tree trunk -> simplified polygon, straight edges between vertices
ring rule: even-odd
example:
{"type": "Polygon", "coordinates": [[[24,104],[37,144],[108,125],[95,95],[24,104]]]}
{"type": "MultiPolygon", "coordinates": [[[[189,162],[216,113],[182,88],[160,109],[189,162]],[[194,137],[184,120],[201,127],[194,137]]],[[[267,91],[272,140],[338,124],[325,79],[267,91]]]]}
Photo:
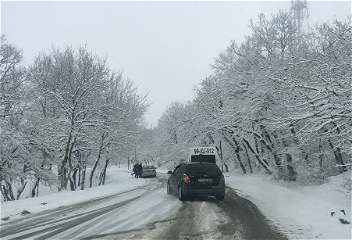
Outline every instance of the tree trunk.
{"type": "Polygon", "coordinates": [[[81,186],[81,190],[84,190],[85,184],[86,170],[86,165],[85,163],[82,169],[82,177],[81,186]]]}
{"type": "Polygon", "coordinates": [[[61,165],[61,171],[58,173],[62,175],[60,177],[61,183],[61,185],[59,189],[60,192],[62,188],[67,189],[67,179],[65,171],[67,160],[68,162],[70,148],[72,137],[72,132],[70,132],[66,145],[64,158],[63,159],[61,165]]]}
{"type": "Polygon", "coordinates": [[[235,147],[235,153],[238,160],[241,168],[244,174],[246,174],[246,170],[244,164],[243,165],[242,160],[240,154],[240,148],[238,143],[235,139],[234,137],[233,140],[236,146],[235,147]]]}
{"type": "Polygon", "coordinates": [[[80,186],[81,185],[81,181],[82,167],[80,166],[78,170],[78,181],[77,186],[80,186]]]}
{"type": "Polygon", "coordinates": [[[224,135],[223,136],[226,141],[235,151],[236,156],[238,161],[239,161],[240,166],[244,174],[246,173],[246,170],[241,160],[241,158],[239,154],[239,147],[234,137],[233,136],[233,140],[236,145],[235,147],[232,142],[224,135]]]}
{"type": "Polygon", "coordinates": [[[224,164],[223,157],[222,146],[221,139],[219,142],[219,147],[216,146],[217,151],[220,159],[220,163],[223,164],[224,164]]]}
{"type": "Polygon", "coordinates": [[[292,138],[294,143],[298,146],[299,146],[299,148],[302,154],[303,155],[307,165],[309,165],[310,161],[309,163],[309,157],[308,153],[306,153],[304,149],[299,145],[299,141],[296,135],[296,130],[295,132],[294,125],[292,124],[290,124],[290,130],[293,135],[293,137],[292,138]]]}
{"type": "Polygon", "coordinates": [[[107,159],[106,162],[105,169],[104,167],[104,172],[103,185],[105,185],[106,176],[106,172],[110,159],[107,159]]]}
{"type": "Polygon", "coordinates": [[[27,180],[25,183],[24,180],[25,179],[21,178],[21,186],[17,191],[17,195],[16,199],[19,200],[20,196],[24,190],[27,184],[27,180]]]}
{"type": "Polygon", "coordinates": [[[104,148],[104,139],[107,137],[108,133],[103,133],[101,139],[101,146],[100,144],[97,160],[95,162],[90,175],[90,189],[92,186],[92,182],[94,174],[95,171],[101,158],[101,155],[104,148]]]}
{"type": "Polygon", "coordinates": [[[258,154],[259,153],[256,153],[247,140],[243,138],[243,140],[254,155],[259,163],[260,163],[269,174],[272,174],[272,172],[269,168],[269,167],[266,163],[262,161],[258,154]]]}
{"type": "Polygon", "coordinates": [[[225,172],[228,172],[228,166],[224,163],[225,168],[225,172]]]}
{"type": "Polygon", "coordinates": [[[11,201],[14,201],[15,199],[13,192],[12,186],[10,182],[6,181],[6,185],[8,190],[9,195],[11,199],[11,201]]]}
{"type": "Polygon", "coordinates": [[[78,187],[77,186],[77,173],[80,167],[79,164],[77,164],[74,169],[73,172],[72,178],[73,180],[74,188],[78,187]]]}
{"type": "Polygon", "coordinates": [[[4,181],[4,185],[1,185],[1,191],[3,195],[5,203],[7,201],[14,201],[15,199],[13,194],[12,187],[10,183],[4,180],[2,181],[4,181]]]}
{"type": "MultiPolygon", "coordinates": [[[[284,175],[284,180],[294,181],[296,180],[296,176],[297,174],[294,169],[291,163],[292,163],[292,155],[290,153],[286,153],[286,165],[285,165],[288,171],[288,178],[286,172],[284,175]]],[[[289,145],[284,137],[282,140],[283,147],[286,148],[289,146],[289,145]]],[[[292,128],[291,131],[292,133],[292,128]]]]}
{"type": "Polygon", "coordinates": [[[1,184],[0,188],[1,186],[1,192],[3,196],[4,200],[4,202],[11,201],[11,200],[8,196],[6,187],[5,186],[1,184]]]}
{"type": "Polygon", "coordinates": [[[102,142],[100,147],[99,150],[97,160],[95,162],[90,174],[90,188],[92,188],[92,184],[94,173],[97,167],[101,157],[102,148],[103,146],[103,142],[102,142]]]}
{"type": "Polygon", "coordinates": [[[111,159],[106,159],[105,165],[101,173],[101,180],[100,178],[99,186],[101,185],[105,185],[106,174],[106,170],[109,163],[109,160],[111,159]]]}
{"type": "Polygon", "coordinates": [[[289,181],[296,181],[296,177],[297,173],[295,171],[293,167],[290,163],[292,163],[292,158],[291,154],[287,153],[286,152],[287,164],[287,168],[289,172],[289,181]]]}
{"type": "MultiPolygon", "coordinates": [[[[275,162],[277,166],[281,167],[281,159],[277,154],[277,153],[274,142],[272,140],[269,133],[264,126],[261,126],[261,128],[263,132],[264,139],[268,141],[270,143],[271,147],[269,147],[263,140],[262,142],[268,149],[273,155],[275,162]]],[[[275,136],[274,137],[275,139],[275,136]]]]}
{"type": "Polygon", "coordinates": [[[40,178],[36,178],[36,179],[31,191],[31,196],[33,199],[36,195],[36,189],[39,188],[39,184],[40,178]]]}
{"type": "Polygon", "coordinates": [[[251,161],[249,156],[247,147],[244,145],[243,146],[245,150],[248,162],[250,170],[250,173],[254,173],[253,172],[251,161]]]}
{"type": "Polygon", "coordinates": [[[346,171],[347,171],[347,170],[346,166],[342,166],[345,165],[343,159],[340,148],[336,147],[335,148],[330,138],[328,138],[328,142],[333,151],[335,158],[336,163],[339,165],[340,165],[339,168],[340,173],[342,173],[346,171]]]}
{"type": "Polygon", "coordinates": [[[68,173],[66,177],[64,187],[65,185],[65,189],[67,189],[67,184],[69,180],[70,183],[70,187],[71,191],[75,191],[75,188],[71,175],[73,171],[72,156],[73,149],[75,142],[75,140],[74,139],[71,143],[68,154],[68,158],[67,158],[69,169],[68,173]]]}
{"type": "MultiPolygon", "coordinates": [[[[260,152],[263,157],[264,150],[263,146],[266,146],[269,150],[272,154],[272,152],[271,148],[267,145],[263,139],[261,139],[262,137],[257,134],[254,134],[254,139],[256,148],[256,152],[259,157],[260,152]],[[259,138],[259,142],[258,140],[259,138]],[[259,147],[260,145],[260,149],[259,147]]],[[[263,161],[266,165],[270,165],[269,164],[265,158],[261,157],[261,161],[263,161]]]]}

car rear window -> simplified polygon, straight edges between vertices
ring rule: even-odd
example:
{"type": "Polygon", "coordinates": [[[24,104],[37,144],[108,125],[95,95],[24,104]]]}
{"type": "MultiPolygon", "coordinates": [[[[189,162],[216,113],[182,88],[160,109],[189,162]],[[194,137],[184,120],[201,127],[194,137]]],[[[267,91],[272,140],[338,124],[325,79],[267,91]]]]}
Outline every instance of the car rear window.
{"type": "Polygon", "coordinates": [[[192,155],[191,158],[191,162],[203,162],[216,163],[215,155],[192,155]]]}
{"type": "Polygon", "coordinates": [[[143,166],[143,169],[154,169],[154,166],[143,166]]]}
{"type": "Polygon", "coordinates": [[[218,166],[217,165],[207,164],[192,164],[187,166],[186,173],[191,174],[202,172],[202,173],[211,174],[221,174],[221,172],[218,166]]]}

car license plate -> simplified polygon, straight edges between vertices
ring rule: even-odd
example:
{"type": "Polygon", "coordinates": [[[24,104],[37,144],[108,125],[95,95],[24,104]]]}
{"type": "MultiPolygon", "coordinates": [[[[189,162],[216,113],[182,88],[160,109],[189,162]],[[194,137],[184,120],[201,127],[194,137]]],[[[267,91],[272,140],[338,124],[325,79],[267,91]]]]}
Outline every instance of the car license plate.
{"type": "Polygon", "coordinates": [[[201,183],[211,183],[212,181],[212,179],[205,179],[202,178],[198,179],[198,182],[201,183]]]}

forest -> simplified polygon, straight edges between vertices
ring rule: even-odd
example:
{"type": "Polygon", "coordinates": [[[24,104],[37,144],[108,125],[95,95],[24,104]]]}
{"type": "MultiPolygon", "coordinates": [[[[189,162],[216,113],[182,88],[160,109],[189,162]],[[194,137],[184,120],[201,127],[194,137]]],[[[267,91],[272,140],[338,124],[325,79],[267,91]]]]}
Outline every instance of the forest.
{"type": "Polygon", "coordinates": [[[233,40],[225,51],[221,52],[212,65],[213,73],[204,79],[193,89],[195,96],[191,102],[174,102],[168,105],[157,126],[153,128],[146,127],[145,116],[149,105],[146,94],[139,93],[132,80],[124,77],[121,71],[108,69],[106,59],[89,52],[87,47],[53,47],[50,51],[39,53],[30,66],[23,66],[22,50],[8,42],[5,35],[1,35],[0,90],[0,170],[1,192],[5,202],[19,199],[27,184],[31,182],[31,197],[38,196],[39,183],[55,187],[59,190],[84,190],[85,186],[92,187],[93,177],[99,177],[99,185],[104,185],[106,170],[109,164],[131,165],[136,161],[168,169],[187,159],[189,147],[215,146],[219,156],[219,167],[224,171],[238,171],[244,174],[260,173],[270,175],[273,179],[299,182],[303,184],[321,183],[328,177],[340,174],[351,168],[352,118],[351,109],[352,78],[351,58],[352,36],[351,19],[321,23],[303,31],[288,12],[280,11],[276,15],[266,16],[260,13],[257,20],[250,20],[249,25],[251,32],[240,45],[233,40]],[[87,167],[91,170],[86,177],[87,167]]]}

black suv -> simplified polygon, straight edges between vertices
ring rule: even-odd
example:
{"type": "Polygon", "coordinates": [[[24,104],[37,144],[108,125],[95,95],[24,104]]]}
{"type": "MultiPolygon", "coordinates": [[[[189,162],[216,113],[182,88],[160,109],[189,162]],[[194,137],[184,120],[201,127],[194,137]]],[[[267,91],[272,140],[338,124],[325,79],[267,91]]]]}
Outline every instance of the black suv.
{"type": "Polygon", "coordinates": [[[225,195],[225,180],[224,176],[217,165],[211,163],[199,162],[192,162],[188,163],[183,163],[179,165],[172,171],[168,171],[168,174],[170,174],[167,185],[167,194],[177,193],[180,200],[183,201],[190,196],[215,196],[219,200],[223,200],[225,195]]]}

